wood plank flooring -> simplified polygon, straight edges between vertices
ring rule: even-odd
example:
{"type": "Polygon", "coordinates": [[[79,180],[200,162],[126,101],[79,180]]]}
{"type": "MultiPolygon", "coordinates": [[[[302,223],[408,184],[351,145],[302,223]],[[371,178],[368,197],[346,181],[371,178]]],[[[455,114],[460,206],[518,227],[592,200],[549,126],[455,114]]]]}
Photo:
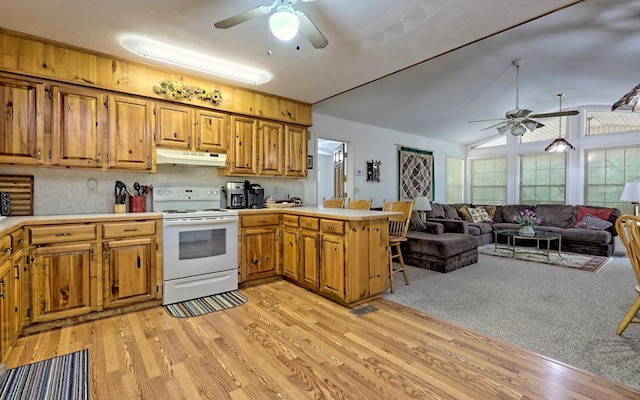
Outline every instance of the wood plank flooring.
{"type": "Polygon", "coordinates": [[[8,369],[85,348],[89,349],[91,399],[388,399],[640,399],[640,392],[519,348],[492,339],[383,299],[367,303],[379,309],[358,317],[349,310],[283,280],[240,290],[249,298],[248,304],[225,311],[188,319],[172,318],[160,307],[84,323],[20,338],[7,363],[8,369]]]}

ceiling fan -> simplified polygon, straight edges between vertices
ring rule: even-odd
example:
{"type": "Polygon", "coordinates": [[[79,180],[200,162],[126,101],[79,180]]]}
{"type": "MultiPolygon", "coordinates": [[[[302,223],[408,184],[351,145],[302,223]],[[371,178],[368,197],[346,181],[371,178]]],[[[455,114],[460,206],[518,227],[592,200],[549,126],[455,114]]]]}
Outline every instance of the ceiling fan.
{"type": "MultiPolygon", "coordinates": [[[[275,10],[276,12],[272,14],[269,20],[269,25],[272,33],[281,40],[288,40],[294,38],[299,29],[302,33],[316,49],[324,48],[329,44],[327,39],[304,13],[293,8],[293,7],[299,0],[274,0],[271,5],[265,6],[259,6],[229,18],[217,22],[213,25],[219,29],[226,29],[260,16],[268,14],[275,10]]],[[[304,2],[311,2],[315,0],[300,0],[304,2]]]]}
{"type": "Polygon", "coordinates": [[[576,110],[571,110],[537,114],[531,114],[532,110],[522,109],[519,108],[519,69],[523,62],[522,58],[512,61],[512,65],[516,67],[516,105],[515,109],[506,112],[504,118],[487,119],[470,121],[468,122],[483,122],[499,120],[502,122],[486,127],[482,131],[497,127],[498,133],[503,134],[508,131],[515,136],[522,136],[527,130],[531,131],[543,127],[543,124],[534,120],[534,118],[546,118],[576,115],[580,112],[576,110]]]}

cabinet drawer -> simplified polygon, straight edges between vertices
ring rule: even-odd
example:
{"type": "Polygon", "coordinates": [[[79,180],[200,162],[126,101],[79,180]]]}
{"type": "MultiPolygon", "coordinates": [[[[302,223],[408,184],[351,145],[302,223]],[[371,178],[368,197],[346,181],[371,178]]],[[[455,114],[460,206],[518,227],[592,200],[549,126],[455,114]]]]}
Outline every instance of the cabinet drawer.
{"type": "Polygon", "coordinates": [[[0,263],[4,262],[7,259],[11,256],[12,252],[12,239],[11,235],[5,235],[0,238],[0,263]]]}
{"type": "Polygon", "coordinates": [[[103,238],[114,238],[138,236],[151,236],[156,234],[156,226],[155,221],[137,221],[133,222],[107,223],[103,224],[103,238]]]}
{"type": "Polygon", "coordinates": [[[43,244],[50,243],[71,242],[89,240],[95,240],[97,237],[95,224],[86,225],[64,225],[46,226],[30,227],[28,228],[30,244],[43,244]]]}
{"type": "Polygon", "coordinates": [[[340,221],[328,220],[324,220],[324,219],[320,221],[321,229],[322,233],[333,233],[343,235],[344,233],[344,222],[340,221]]]}
{"type": "Polygon", "coordinates": [[[10,234],[12,239],[11,241],[14,254],[18,250],[22,249],[24,241],[24,230],[25,229],[21,228],[19,229],[14,231],[10,234]]]}
{"type": "Polygon", "coordinates": [[[317,231],[319,228],[319,220],[318,218],[308,217],[300,217],[300,227],[303,229],[312,230],[317,231]]]}
{"type": "Polygon", "coordinates": [[[241,227],[245,228],[248,227],[260,227],[270,225],[280,225],[280,214],[266,214],[264,215],[255,215],[241,216],[241,227]]]}
{"type": "Polygon", "coordinates": [[[294,227],[298,227],[298,216],[288,215],[283,215],[283,225],[285,226],[294,227]]]}

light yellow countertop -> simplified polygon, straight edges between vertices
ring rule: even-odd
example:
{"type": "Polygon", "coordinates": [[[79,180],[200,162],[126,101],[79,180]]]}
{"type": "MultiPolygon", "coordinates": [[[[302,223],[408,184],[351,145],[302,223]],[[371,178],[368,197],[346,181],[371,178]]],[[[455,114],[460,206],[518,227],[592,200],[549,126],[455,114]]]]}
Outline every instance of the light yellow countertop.
{"type": "Polygon", "coordinates": [[[273,208],[251,209],[239,209],[238,211],[239,215],[262,213],[280,213],[293,215],[312,216],[312,217],[327,218],[342,220],[361,220],[385,218],[399,214],[398,212],[374,211],[315,207],[292,207],[290,208],[273,208]]]}

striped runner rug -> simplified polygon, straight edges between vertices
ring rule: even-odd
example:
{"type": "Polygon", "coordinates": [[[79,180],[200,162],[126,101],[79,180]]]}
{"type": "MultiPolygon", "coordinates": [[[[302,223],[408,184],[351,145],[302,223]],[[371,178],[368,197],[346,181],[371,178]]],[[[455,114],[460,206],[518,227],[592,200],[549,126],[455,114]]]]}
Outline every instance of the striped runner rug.
{"type": "Polygon", "coordinates": [[[235,307],[246,303],[248,298],[236,290],[228,292],[172,304],[166,305],[164,307],[168,314],[172,316],[181,318],[198,316],[235,307]]]}
{"type": "Polygon", "coordinates": [[[0,399],[54,399],[77,400],[89,399],[88,366],[88,348],[80,351],[8,370],[0,389],[0,399]]]}

